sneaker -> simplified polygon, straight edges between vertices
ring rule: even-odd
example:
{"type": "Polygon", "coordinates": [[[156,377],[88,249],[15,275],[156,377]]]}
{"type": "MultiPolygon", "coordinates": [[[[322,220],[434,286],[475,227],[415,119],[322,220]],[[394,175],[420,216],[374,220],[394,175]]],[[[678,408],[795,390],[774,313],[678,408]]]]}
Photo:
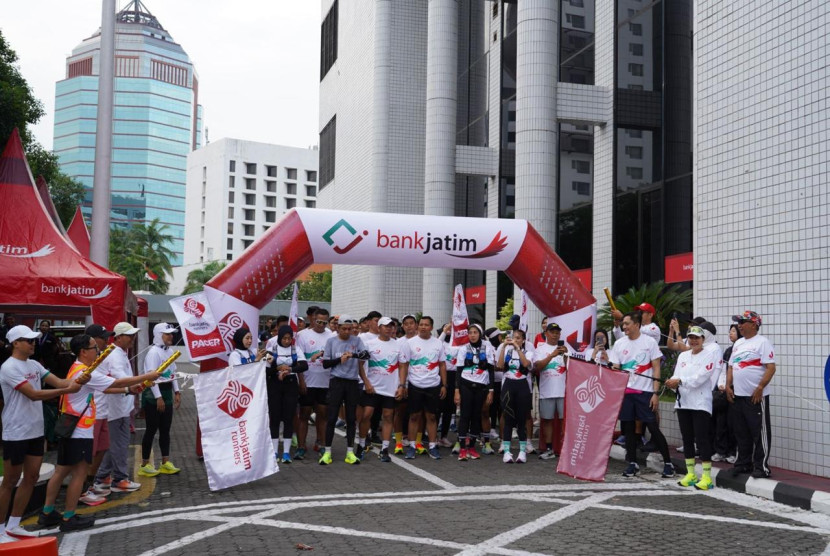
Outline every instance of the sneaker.
{"type": "Polygon", "coordinates": [[[36,538],[40,536],[38,532],[33,532],[23,528],[23,527],[19,525],[13,528],[6,528],[5,534],[15,539],[23,539],[36,538]]]}
{"type": "Polygon", "coordinates": [[[688,487],[693,486],[699,481],[695,473],[687,473],[682,479],[678,481],[678,485],[684,487],[688,487]]]}
{"type": "Polygon", "coordinates": [[[711,477],[705,476],[698,481],[694,485],[696,489],[701,490],[712,490],[715,486],[712,481],[711,477]]]}
{"type": "Polygon", "coordinates": [[[536,453],[536,449],[535,448],[529,440],[526,444],[525,454],[532,454],[536,453]]]}
{"type": "Polygon", "coordinates": [[[346,421],[342,419],[337,419],[335,426],[337,429],[341,429],[341,430],[346,428],[346,421]]]}
{"type": "Polygon", "coordinates": [[[663,478],[671,478],[675,477],[676,473],[673,464],[669,463],[664,463],[664,467],[661,476],[663,478]]]}
{"type": "Polygon", "coordinates": [[[467,461],[468,459],[468,453],[466,448],[462,448],[464,449],[460,449],[458,456],[458,461],[467,461]]]}
{"type": "Polygon", "coordinates": [[[450,448],[453,446],[453,443],[449,441],[446,437],[444,437],[438,443],[439,447],[450,448]]]}
{"type": "Polygon", "coordinates": [[[452,448],[451,453],[454,454],[459,454],[461,450],[460,443],[456,441],[452,448]]]}
{"type": "MultiPolygon", "coordinates": [[[[365,452],[365,448],[359,445],[359,444],[355,447],[355,451],[354,454],[357,459],[361,461],[363,460],[365,452]]],[[[348,460],[348,455],[347,458],[348,460]]]]}
{"type": "Polygon", "coordinates": [[[100,483],[96,482],[90,489],[94,494],[101,496],[108,496],[112,491],[111,487],[111,483],[109,484],[100,483]]]}
{"type": "MultiPolygon", "coordinates": [[[[502,445],[501,445],[498,450],[498,454],[504,454],[505,452],[504,446],[502,445]]],[[[485,448],[485,453],[487,453],[486,450],[485,448]]]]}
{"type": "Polygon", "coordinates": [[[295,459],[299,460],[303,460],[305,457],[306,453],[306,449],[304,448],[298,448],[295,453],[294,458],[295,459]]]}
{"type": "Polygon", "coordinates": [[[680,453],[684,453],[684,446],[679,446],[676,448],[676,452],[680,453]]]}
{"type": "Polygon", "coordinates": [[[503,459],[503,463],[509,464],[514,462],[512,455],[510,451],[505,450],[504,453],[503,459]]]}
{"type": "Polygon", "coordinates": [[[614,442],[619,445],[622,446],[626,445],[625,444],[625,436],[620,434],[614,442]]]}
{"type": "Polygon", "coordinates": [[[79,497],[79,501],[89,506],[97,506],[107,501],[106,497],[97,495],[89,489],[79,497]]]}
{"type": "Polygon", "coordinates": [[[380,461],[386,463],[391,462],[391,457],[390,457],[388,449],[382,449],[378,457],[379,457],[380,461]]]}
{"type": "Polygon", "coordinates": [[[473,460],[477,460],[481,457],[474,446],[471,447],[467,449],[468,457],[473,460]]]}
{"type": "Polygon", "coordinates": [[[515,460],[516,463],[526,463],[527,461],[527,452],[525,451],[519,451],[515,460]]]}
{"type": "Polygon", "coordinates": [[[319,465],[328,465],[332,464],[333,461],[330,452],[324,452],[318,461],[319,465]]]}
{"type": "Polygon", "coordinates": [[[347,464],[360,464],[361,460],[354,452],[347,452],[346,456],[344,460],[347,464]]]}
{"type": "Polygon", "coordinates": [[[407,448],[405,456],[404,455],[405,459],[414,459],[416,455],[416,450],[414,445],[411,445],[407,447],[407,448]]]}
{"type": "Polygon", "coordinates": [[[122,480],[112,483],[111,490],[117,492],[132,492],[138,490],[141,486],[141,484],[131,481],[127,479],[122,479],[122,480]]]}
{"type": "Polygon", "coordinates": [[[552,450],[548,449],[539,455],[539,459],[544,460],[548,460],[555,459],[555,455],[552,450]]]}
{"type": "Polygon", "coordinates": [[[731,463],[729,464],[734,464],[737,459],[737,456],[734,454],[726,457],[726,462],[731,463]]]}
{"type": "Polygon", "coordinates": [[[289,464],[292,463],[292,458],[290,454],[286,452],[285,454],[284,452],[280,461],[285,464],[289,464]]]}
{"type": "Polygon", "coordinates": [[[13,536],[8,535],[5,533],[1,534],[0,535],[0,544],[9,543],[11,543],[19,541],[20,539],[12,537],[13,536]]]}
{"type": "Polygon", "coordinates": [[[622,474],[623,477],[630,478],[636,476],[639,472],[639,465],[635,462],[629,462],[622,474]]]}
{"type": "Polygon", "coordinates": [[[422,455],[426,453],[427,453],[427,448],[421,443],[416,443],[415,445],[415,449],[418,454],[422,455]]]}
{"type": "Polygon", "coordinates": [[[732,468],[731,473],[732,477],[736,477],[742,474],[748,474],[752,472],[751,468],[747,466],[736,466],[732,468]]]}
{"type": "Polygon", "coordinates": [[[149,477],[153,477],[158,476],[160,472],[154,467],[152,463],[148,463],[140,467],[138,473],[140,476],[149,477]]]}
{"type": "Polygon", "coordinates": [[[82,530],[92,527],[95,522],[95,518],[90,516],[83,516],[76,514],[68,519],[62,519],[59,527],[61,532],[66,532],[82,530]]]}
{"type": "Polygon", "coordinates": [[[485,442],[482,452],[486,455],[492,455],[495,453],[490,442],[485,442]]]}
{"type": "Polygon", "coordinates": [[[41,511],[39,514],[37,523],[41,526],[46,527],[52,527],[56,526],[60,524],[62,520],[62,514],[55,510],[52,510],[49,514],[45,514],[41,511]]]}
{"type": "Polygon", "coordinates": [[[716,453],[712,456],[711,461],[716,462],[721,462],[726,461],[727,457],[722,454],[716,453]]]}
{"type": "Polygon", "coordinates": [[[428,449],[428,454],[430,458],[436,460],[441,459],[441,458],[438,447],[436,446],[428,449]]]}
{"type": "Polygon", "coordinates": [[[168,474],[170,475],[180,473],[181,469],[176,467],[172,462],[168,461],[160,465],[159,470],[158,468],[159,473],[164,474],[168,474]]]}
{"type": "Polygon", "coordinates": [[[754,478],[767,478],[771,475],[760,469],[755,469],[750,475],[754,478]]]}
{"type": "Polygon", "coordinates": [[[404,450],[404,447],[402,443],[396,443],[395,446],[394,450],[394,454],[398,455],[403,454],[404,450]]]}

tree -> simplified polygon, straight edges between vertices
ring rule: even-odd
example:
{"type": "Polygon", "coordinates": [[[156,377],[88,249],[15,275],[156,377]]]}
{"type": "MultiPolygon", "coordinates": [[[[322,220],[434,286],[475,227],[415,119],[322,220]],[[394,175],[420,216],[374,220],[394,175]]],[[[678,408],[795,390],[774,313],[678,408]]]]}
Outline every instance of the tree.
{"type": "Polygon", "coordinates": [[[64,226],[68,227],[74,217],[77,207],[85,195],[85,189],[83,184],[63,173],[60,169],[57,155],[45,149],[37,142],[33,142],[29,147],[26,154],[32,173],[33,177],[43,176],[49,187],[50,195],[57,211],[64,226]]]}
{"type": "MultiPolygon", "coordinates": [[[[332,271],[325,271],[323,272],[310,272],[307,280],[298,281],[298,301],[319,301],[330,302],[332,290],[332,271]]],[[[280,300],[291,300],[293,293],[293,284],[278,293],[275,299],[280,300]]]]}
{"type": "Polygon", "coordinates": [[[203,290],[205,284],[222,270],[228,264],[220,261],[211,261],[202,268],[193,270],[187,274],[187,283],[181,295],[184,295],[198,292],[203,290]]]}
{"type": "Polygon", "coordinates": [[[509,322],[514,313],[514,300],[512,297],[507,299],[505,303],[499,311],[499,317],[496,322],[496,325],[499,330],[506,331],[511,330],[509,322]]]}
{"type": "Polygon", "coordinates": [[[145,289],[155,293],[165,294],[169,288],[167,277],[172,271],[172,265],[170,261],[174,254],[168,246],[173,243],[173,235],[166,233],[168,226],[163,224],[156,218],[148,224],[138,224],[127,230],[113,229],[110,234],[110,256],[109,265],[110,269],[125,276],[132,289],[145,289]],[[153,281],[144,276],[151,272],[158,276],[153,281]]]}
{"type": "Polygon", "coordinates": [[[37,99],[17,66],[18,57],[16,53],[8,44],[0,31],[0,138],[5,142],[11,135],[14,128],[18,128],[24,147],[28,147],[33,141],[28,126],[36,124],[44,114],[43,104],[37,99]]]}

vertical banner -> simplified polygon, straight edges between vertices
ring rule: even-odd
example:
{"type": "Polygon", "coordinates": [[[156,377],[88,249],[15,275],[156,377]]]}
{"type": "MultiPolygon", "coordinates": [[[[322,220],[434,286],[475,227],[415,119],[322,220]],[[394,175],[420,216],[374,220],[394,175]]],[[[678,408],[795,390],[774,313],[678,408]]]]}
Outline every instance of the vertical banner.
{"type": "Polygon", "coordinates": [[[452,329],[452,346],[458,346],[469,343],[468,334],[469,323],[462,284],[458,284],[455,288],[453,298],[452,329]]]}
{"type": "Polygon", "coordinates": [[[265,376],[265,361],[235,367],[199,374],[194,377],[198,416],[201,430],[201,442],[210,490],[218,490],[253,481],[277,473],[279,469],[274,454],[270,437],[265,376]]]}
{"type": "Polygon", "coordinates": [[[608,460],[615,427],[628,379],[626,373],[603,368],[575,358],[569,358],[566,379],[565,405],[567,409],[564,441],[557,469],[558,472],[581,480],[603,481],[607,470],[608,460]]]}
{"type": "Polygon", "coordinates": [[[562,332],[561,337],[572,350],[579,353],[584,351],[593,344],[593,335],[596,328],[597,316],[597,307],[595,303],[571,312],[554,316],[548,316],[548,323],[555,322],[561,327],[562,332]]]}
{"type": "Polygon", "coordinates": [[[528,308],[529,302],[527,294],[522,288],[520,297],[519,314],[520,316],[519,329],[522,330],[526,335],[528,330],[528,308]]]}
{"type": "Polygon", "coordinates": [[[298,285],[296,281],[294,283],[289,318],[289,324],[296,335],[298,328],[298,285]]]}
{"type": "Polygon", "coordinates": [[[219,329],[204,292],[200,292],[171,299],[169,303],[180,326],[185,346],[191,361],[197,361],[217,356],[226,352],[219,329]]]}

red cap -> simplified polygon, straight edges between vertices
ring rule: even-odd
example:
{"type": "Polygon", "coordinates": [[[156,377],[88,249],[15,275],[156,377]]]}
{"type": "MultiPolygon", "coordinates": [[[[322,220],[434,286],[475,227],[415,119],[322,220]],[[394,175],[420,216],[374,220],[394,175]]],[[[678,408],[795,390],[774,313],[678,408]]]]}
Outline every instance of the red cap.
{"type": "Polygon", "coordinates": [[[634,308],[639,311],[648,312],[652,314],[656,314],[656,311],[652,305],[648,303],[644,302],[634,308]]]}

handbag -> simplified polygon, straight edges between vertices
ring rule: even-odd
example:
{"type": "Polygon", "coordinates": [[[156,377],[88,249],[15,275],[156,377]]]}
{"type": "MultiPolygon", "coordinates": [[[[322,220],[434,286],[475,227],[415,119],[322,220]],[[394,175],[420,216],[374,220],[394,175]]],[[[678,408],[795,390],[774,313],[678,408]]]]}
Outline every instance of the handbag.
{"type": "Polygon", "coordinates": [[[90,406],[93,396],[94,395],[90,394],[86,405],[82,412],[78,415],[73,415],[69,413],[65,412],[60,413],[54,428],[54,435],[56,439],[70,439],[81,418],[86,412],[90,406]]]}

